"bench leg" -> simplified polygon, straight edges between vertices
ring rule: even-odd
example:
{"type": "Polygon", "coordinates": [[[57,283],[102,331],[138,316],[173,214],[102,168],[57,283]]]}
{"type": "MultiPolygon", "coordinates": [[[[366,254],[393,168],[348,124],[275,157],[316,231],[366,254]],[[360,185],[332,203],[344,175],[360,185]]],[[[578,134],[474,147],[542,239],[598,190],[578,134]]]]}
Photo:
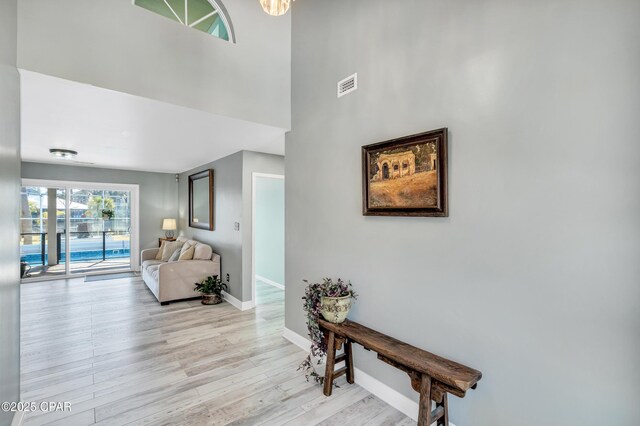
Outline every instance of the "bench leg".
{"type": "Polygon", "coordinates": [[[430,426],[432,422],[431,419],[431,379],[427,374],[422,374],[420,381],[420,391],[419,410],[417,426],[430,426]]]}
{"type": "Polygon", "coordinates": [[[348,339],[345,344],[344,350],[345,352],[346,358],[347,378],[347,382],[350,384],[354,384],[353,358],[352,347],[352,343],[350,339],[348,339]]]}
{"type": "Polygon", "coordinates": [[[447,393],[445,392],[442,397],[442,401],[438,403],[436,403],[436,409],[440,407],[444,408],[444,412],[443,416],[439,418],[437,422],[437,426],[449,426],[448,413],[448,408],[447,393]]]}
{"type": "Polygon", "coordinates": [[[332,392],[333,382],[333,377],[335,365],[335,356],[336,352],[335,343],[335,333],[330,331],[328,332],[327,347],[327,356],[325,374],[323,386],[323,392],[325,396],[330,396],[332,392]]]}

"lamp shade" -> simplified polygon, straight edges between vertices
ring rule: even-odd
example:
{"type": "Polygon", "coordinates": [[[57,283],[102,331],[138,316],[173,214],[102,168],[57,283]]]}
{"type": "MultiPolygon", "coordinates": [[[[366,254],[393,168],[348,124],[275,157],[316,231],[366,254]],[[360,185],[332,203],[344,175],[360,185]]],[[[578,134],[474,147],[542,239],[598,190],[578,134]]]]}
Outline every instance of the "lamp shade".
{"type": "Polygon", "coordinates": [[[280,16],[285,14],[288,10],[290,6],[290,0],[260,0],[261,5],[264,11],[268,14],[274,16],[280,16]]]}
{"type": "Polygon", "coordinates": [[[176,219],[170,218],[168,218],[163,220],[162,230],[169,231],[173,231],[177,229],[176,219]]]}

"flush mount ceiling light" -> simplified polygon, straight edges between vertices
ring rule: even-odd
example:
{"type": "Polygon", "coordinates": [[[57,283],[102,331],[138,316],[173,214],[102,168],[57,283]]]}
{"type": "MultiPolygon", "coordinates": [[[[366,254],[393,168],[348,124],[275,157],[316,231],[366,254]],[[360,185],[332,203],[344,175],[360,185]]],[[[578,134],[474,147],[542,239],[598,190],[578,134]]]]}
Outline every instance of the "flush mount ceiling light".
{"type": "Polygon", "coordinates": [[[286,14],[290,6],[291,0],[260,0],[261,5],[264,11],[268,14],[274,16],[280,16],[286,14]]]}
{"type": "Polygon", "coordinates": [[[68,159],[73,159],[77,156],[78,152],[73,150],[61,149],[53,148],[49,150],[50,154],[57,158],[68,159]]]}

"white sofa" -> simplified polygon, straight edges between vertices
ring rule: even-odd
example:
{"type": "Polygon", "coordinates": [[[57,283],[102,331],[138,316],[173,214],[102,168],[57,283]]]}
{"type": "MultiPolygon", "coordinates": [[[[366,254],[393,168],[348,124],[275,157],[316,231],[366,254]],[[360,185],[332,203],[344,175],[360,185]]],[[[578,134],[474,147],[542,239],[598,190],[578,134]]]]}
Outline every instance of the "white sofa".
{"type": "Polygon", "coordinates": [[[220,256],[214,252],[209,245],[180,237],[176,240],[195,246],[194,260],[183,260],[168,262],[156,259],[159,248],[141,250],[142,276],[145,283],[160,303],[164,305],[172,301],[198,297],[201,295],[193,290],[196,283],[211,275],[220,275],[220,256]]]}

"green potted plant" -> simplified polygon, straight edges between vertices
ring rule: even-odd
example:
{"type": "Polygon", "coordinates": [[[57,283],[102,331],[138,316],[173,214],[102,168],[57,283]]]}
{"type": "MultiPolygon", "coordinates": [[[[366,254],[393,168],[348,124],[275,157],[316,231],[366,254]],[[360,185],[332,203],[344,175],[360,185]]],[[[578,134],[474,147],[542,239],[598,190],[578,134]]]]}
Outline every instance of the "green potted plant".
{"type": "Polygon", "coordinates": [[[102,212],[103,220],[110,220],[112,219],[114,215],[114,211],[110,209],[103,209],[102,212]]]}
{"type": "Polygon", "coordinates": [[[322,384],[324,380],[323,376],[317,373],[314,365],[320,365],[327,352],[327,344],[323,333],[320,329],[318,321],[321,315],[329,321],[341,319],[340,323],[345,320],[351,305],[351,299],[357,299],[357,294],[353,291],[351,283],[338,278],[335,282],[329,278],[324,278],[322,283],[310,283],[304,280],[307,285],[305,294],[302,298],[304,302],[303,307],[307,315],[307,322],[308,334],[311,340],[311,346],[309,356],[299,365],[298,370],[304,370],[306,379],[312,379],[316,382],[322,384]],[[312,358],[318,360],[313,363],[312,358]]]}
{"type": "Polygon", "coordinates": [[[222,290],[226,291],[228,288],[217,275],[213,275],[208,277],[204,279],[199,283],[195,283],[194,291],[202,292],[202,304],[209,305],[218,304],[222,302],[222,290]]]}

